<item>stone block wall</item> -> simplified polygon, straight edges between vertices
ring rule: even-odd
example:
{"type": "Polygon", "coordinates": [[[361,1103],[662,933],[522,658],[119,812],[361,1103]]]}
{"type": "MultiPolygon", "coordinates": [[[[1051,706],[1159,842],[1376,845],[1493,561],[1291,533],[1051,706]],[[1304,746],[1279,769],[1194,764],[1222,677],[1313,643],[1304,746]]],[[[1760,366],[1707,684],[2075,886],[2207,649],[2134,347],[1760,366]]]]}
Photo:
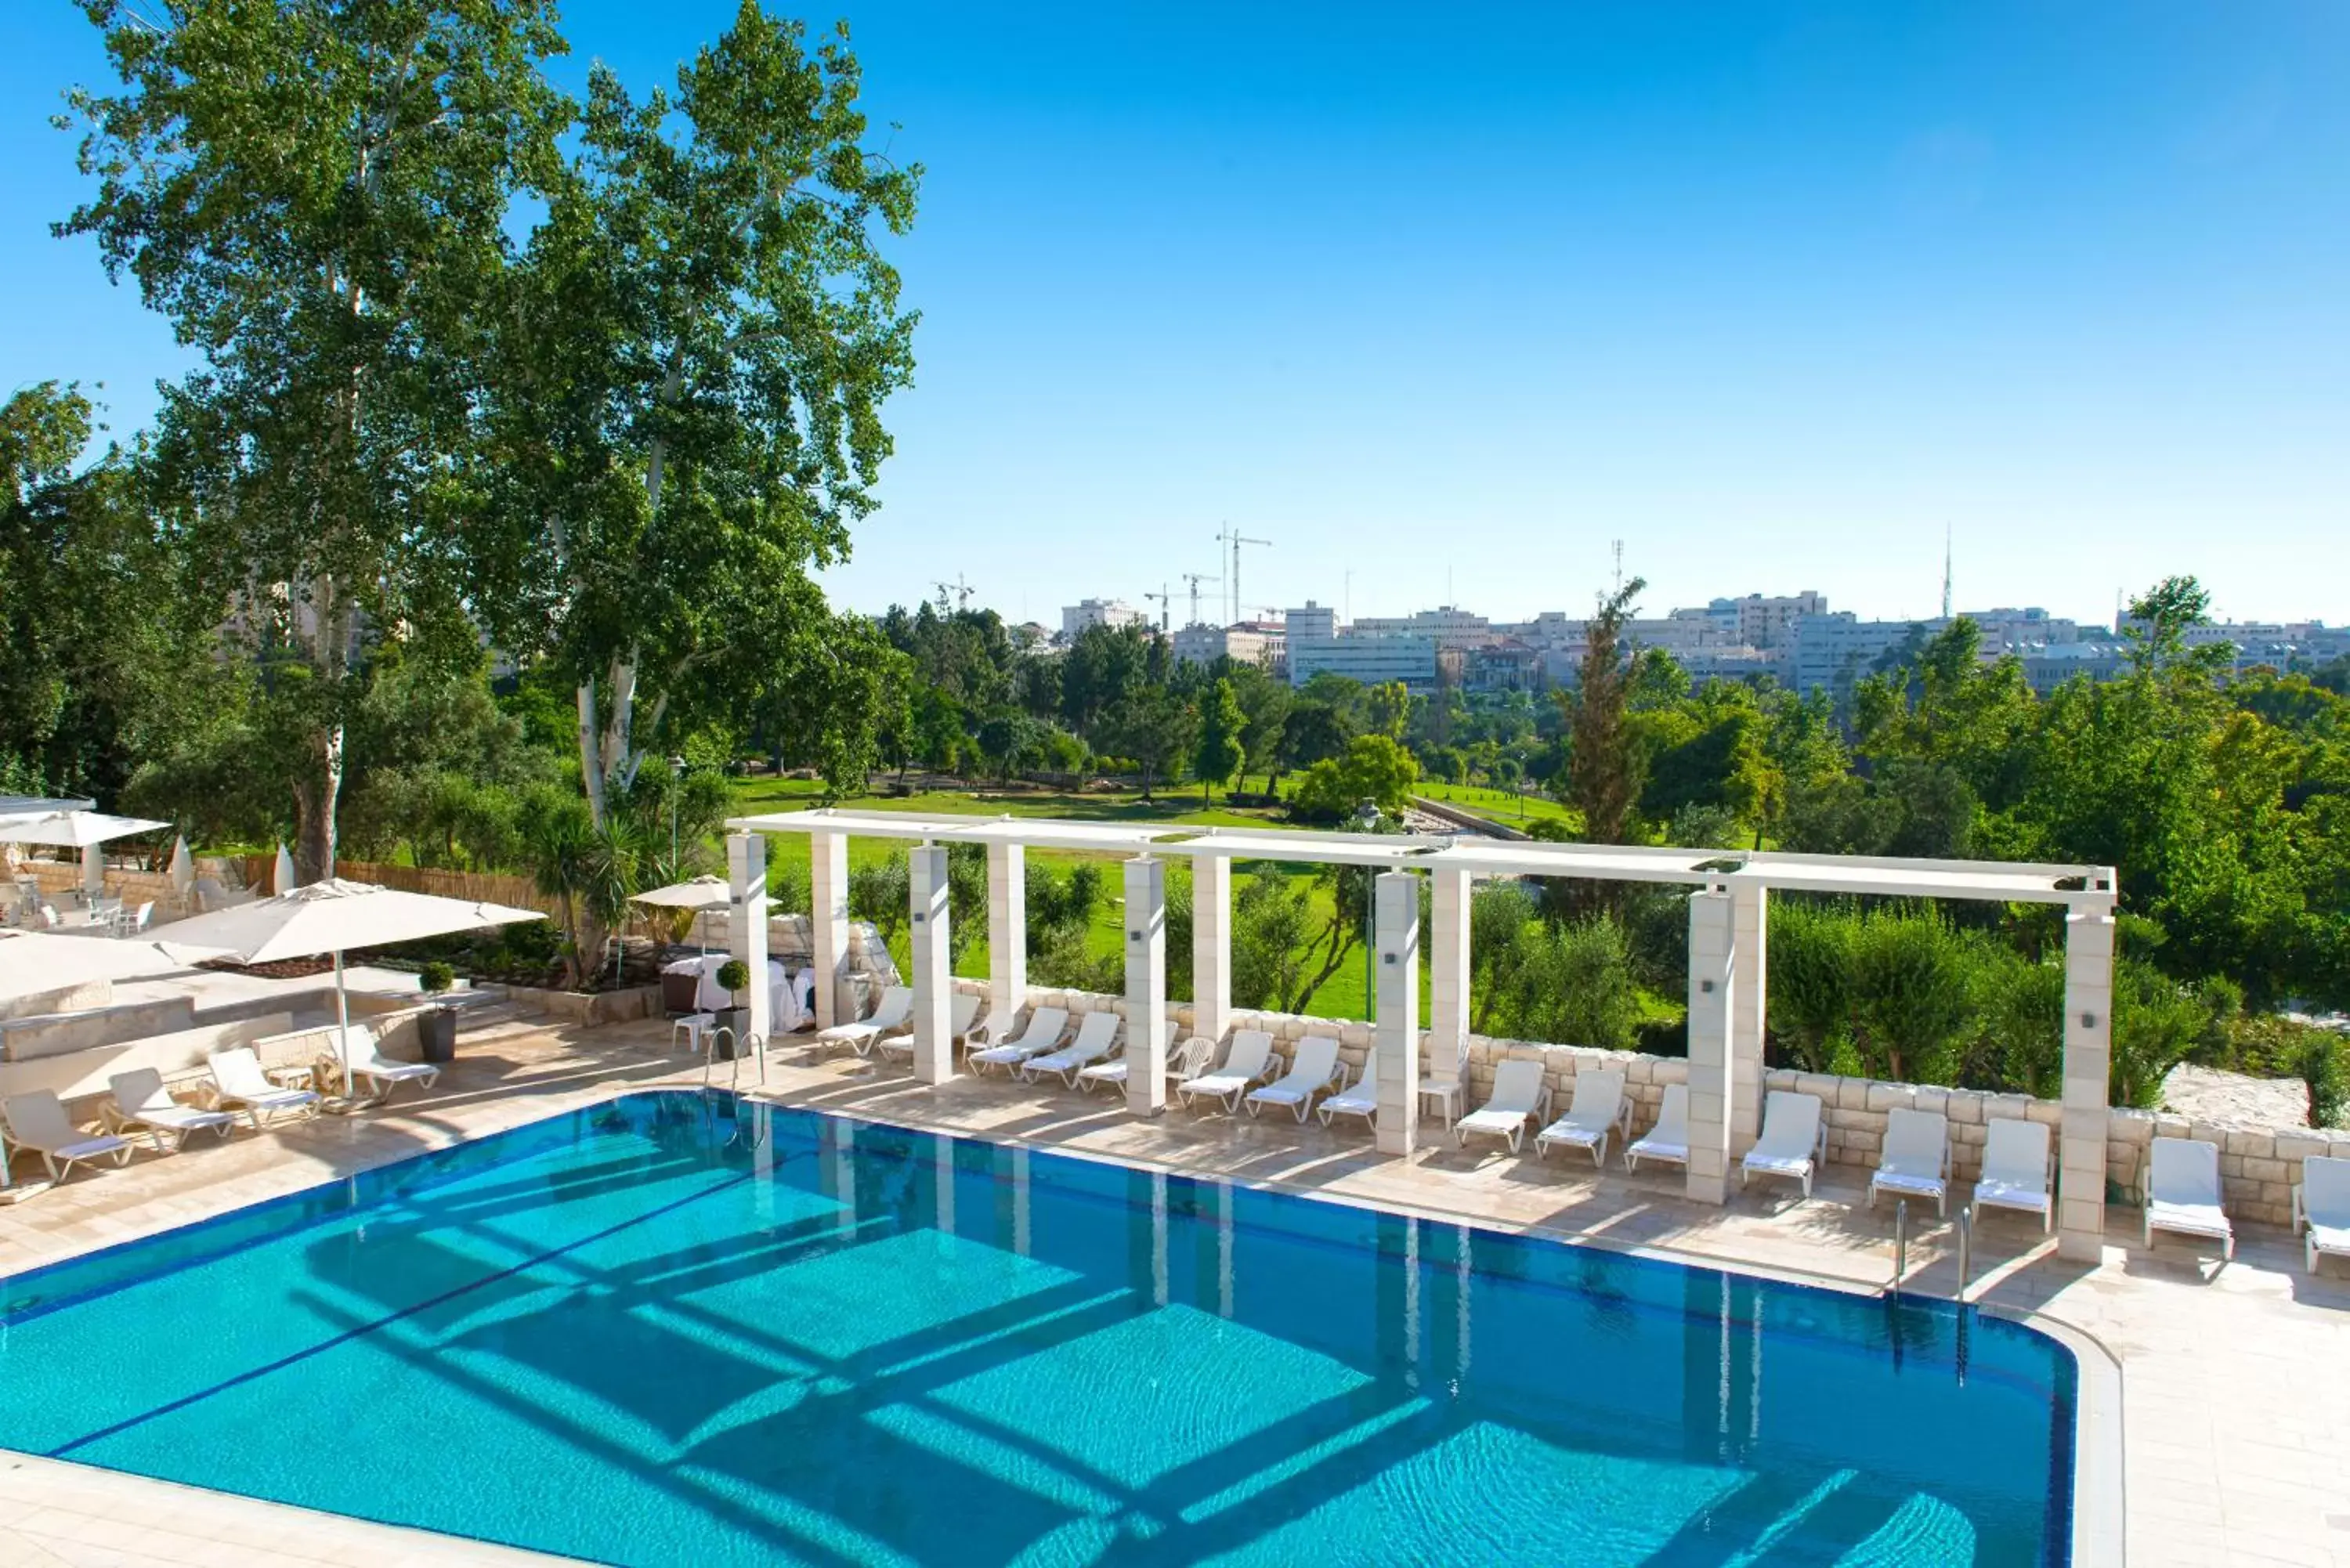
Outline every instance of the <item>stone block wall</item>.
{"type": "MultiPolygon", "coordinates": [[[[2303,1158],[2315,1156],[2350,1158],[2350,1131],[2236,1126],[2119,1107],[2107,1111],[2108,1181],[2124,1200],[2137,1202],[2151,1141],[2157,1136],[2192,1138],[2219,1146],[2224,1207],[2238,1220],[2279,1226],[2291,1224],[2291,1192],[2303,1158]]],[[[1829,1163],[1866,1172],[1880,1158],[1888,1112],[1898,1106],[1941,1112],[1950,1122],[1954,1178],[1961,1183],[1977,1179],[1991,1121],[2022,1118],[2048,1125],[2054,1147],[2062,1116],[2059,1103],[2030,1096],[1771,1069],[1764,1075],[1763,1088],[1812,1094],[1824,1104],[1829,1163]]],[[[1495,1064],[1507,1059],[1544,1061],[1555,1115],[1571,1102],[1575,1075],[1589,1068],[1624,1072],[1636,1138],[1655,1125],[1666,1085],[1687,1081],[1687,1064],[1678,1058],[1471,1036],[1467,1050],[1466,1109],[1491,1096],[1495,1064]]],[[[1371,1046],[1372,1026],[1367,1023],[1235,1009],[1232,1026],[1273,1033],[1276,1055],[1286,1061],[1305,1035],[1336,1035],[1349,1079],[1359,1075],[1371,1046]]],[[[1030,1003],[1067,1008],[1074,1019],[1104,1007],[1124,1016],[1127,1003],[1118,996],[1031,988],[1030,1003]]],[[[1179,1037],[1189,1034],[1191,1008],[1178,1002],[1179,1037]]],[[[957,980],[957,990],[985,992],[983,981],[957,980]]],[[[1428,1072],[1428,1034],[1422,1031],[1423,1072],[1428,1072]]]]}

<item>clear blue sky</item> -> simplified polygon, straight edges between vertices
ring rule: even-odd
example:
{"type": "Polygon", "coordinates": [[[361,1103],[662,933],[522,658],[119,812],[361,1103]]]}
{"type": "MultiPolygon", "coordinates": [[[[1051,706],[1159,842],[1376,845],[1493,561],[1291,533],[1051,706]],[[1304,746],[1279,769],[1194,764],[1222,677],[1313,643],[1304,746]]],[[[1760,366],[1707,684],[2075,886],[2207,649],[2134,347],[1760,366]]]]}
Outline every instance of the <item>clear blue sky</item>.
{"type": "MultiPolygon", "coordinates": [[[[920,327],[918,385],[890,410],[899,449],[836,597],[874,609],[962,572],[988,604],[1045,620],[1083,593],[1139,597],[1185,571],[1217,572],[1220,522],[1275,541],[1245,557],[1248,601],[1350,600],[1356,613],[1399,613],[1450,597],[1496,618],[1588,607],[1617,537],[1654,612],[1721,594],[1814,587],[1863,614],[1931,614],[1950,525],[1961,605],[2041,604],[2087,621],[2110,616],[2116,590],[2191,570],[2230,617],[2350,618],[2350,12],[2337,1],[1742,5],[1019,4],[872,2],[848,6],[876,122],[899,122],[892,151],[929,167],[919,227],[898,249],[920,327]]],[[[136,426],[180,361],[163,327],[46,224],[77,199],[68,138],[47,127],[60,88],[102,72],[94,37],[66,0],[14,0],[0,71],[0,387],[53,376],[105,382],[119,428],[136,426]]],[[[727,23],[733,0],[568,0],[569,80],[599,56],[641,88],[727,23]]]]}

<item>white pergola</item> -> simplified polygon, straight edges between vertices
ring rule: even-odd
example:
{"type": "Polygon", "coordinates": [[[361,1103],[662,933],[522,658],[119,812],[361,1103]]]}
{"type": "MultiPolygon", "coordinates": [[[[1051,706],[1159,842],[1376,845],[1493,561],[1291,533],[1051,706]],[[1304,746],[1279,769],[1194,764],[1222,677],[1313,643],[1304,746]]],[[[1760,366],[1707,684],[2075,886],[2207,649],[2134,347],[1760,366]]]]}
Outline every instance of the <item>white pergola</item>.
{"type": "MultiPolygon", "coordinates": [[[[1187,856],[1193,864],[1193,1033],[1218,1039],[1231,1019],[1231,871],[1234,860],[1356,864],[1374,867],[1375,1038],[1380,1105],[1374,1135],[1380,1151],[1408,1157],[1417,1146],[1419,1107],[1419,966],[1420,876],[1430,880],[1429,1059],[1433,1076],[1461,1080],[1470,1031],[1470,895],[1477,877],[1572,877],[1669,884],[1689,888],[1689,1196],[1704,1202],[1726,1202],[1729,1173],[1761,1130],[1768,893],[1778,890],[2062,905],[2067,911],[2058,1220],[2061,1255],[2094,1262],[2102,1251],[2116,883],[2113,867],[1503,841],[1473,836],[1242,830],[818,809],[730,819],[730,932],[734,952],[759,972],[766,959],[765,834],[804,834],[810,839],[817,1025],[843,1022],[847,969],[847,840],[855,836],[909,841],[915,1073],[926,1084],[951,1077],[947,845],[983,844],[988,858],[991,1011],[1004,1017],[1025,1003],[1024,850],[1031,846],[1124,855],[1128,1110],[1149,1116],[1165,1109],[1165,859],[1187,856]]],[[[752,987],[753,1030],[768,1033],[764,988],[752,987]]]]}

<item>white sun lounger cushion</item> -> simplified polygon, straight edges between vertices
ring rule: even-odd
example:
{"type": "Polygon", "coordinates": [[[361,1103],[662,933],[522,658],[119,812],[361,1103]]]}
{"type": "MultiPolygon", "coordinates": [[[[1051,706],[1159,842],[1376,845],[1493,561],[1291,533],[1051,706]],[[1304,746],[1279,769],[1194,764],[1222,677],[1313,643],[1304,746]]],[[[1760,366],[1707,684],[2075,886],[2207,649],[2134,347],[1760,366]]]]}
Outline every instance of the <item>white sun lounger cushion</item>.
{"type": "Polygon", "coordinates": [[[2312,1156],[2303,1159],[2302,1179],[2293,1190],[2295,1224],[2305,1226],[2305,1255],[2307,1270],[2314,1272],[2323,1253],[2350,1258],[2350,1158],[2312,1156]]]}
{"type": "Polygon", "coordinates": [[[1974,1205],[2005,1208],[2040,1216],[2045,1231],[2053,1227],[2054,1200],[2050,1187],[2050,1130],[2046,1124],[2003,1116],[1988,1122],[1981,1174],[1973,1191],[1974,1205]]]}
{"type": "Polygon", "coordinates": [[[1329,1087],[1337,1075],[1337,1039],[1328,1036],[1315,1035],[1303,1038],[1298,1044],[1289,1071],[1279,1079],[1249,1094],[1246,1104],[1253,1116],[1266,1106],[1291,1108],[1299,1121],[1304,1122],[1315,1095],[1329,1087]]]}
{"type": "Polygon", "coordinates": [[[2152,1140],[2144,1228],[2144,1242],[2150,1247],[2154,1231],[2158,1230],[2220,1241],[2224,1257],[2232,1258],[2233,1229],[2222,1209],[2217,1146],[2200,1140],[2158,1137],[2152,1140]]]}
{"type": "Polygon", "coordinates": [[[1493,1090],[1483,1106],[1461,1118],[1453,1128],[1457,1145],[1464,1145],[1469,1133],[1481,1133],[1505,1137],[1513,1152],[1518,1148],[1528,1121],[1538,1115],[1548,1098],[1545,1064],[1539,1060],[1504,1060],[1495,1067],[1493,1090]]]}
{"type": "Polygon", "coordinates": [[[1800,1181],[1805,1198],[1809,1197],[1825,1141],[1821,1101],[1815,1096],[1793,1091],[1773,1090],[1766,1097],[1761,1137],[1741,1164],[1741,1183],[1756,1174],[1782,1177],[1800,1181]]]}
{"type": "Polygon", "coordinates": [[[1870,1181],[1869,1197],[1872,1206],[1880,1191],[1934,1199],[1939,1212],[1946,1212],[1950,1158],[1948,1122],[1944,1114],[1897,1106],[1888,1111],[1881,1159],[1870,1181]]]}
{"type": "Polygon", "coordinates": [[[1658,1121],[1647,1134],[1626,1147],[1625,1161],[1627,1169],[1636,1170],[1641,1158],[1686,1166],[1689,1153],[1688,1142],[1687,1085],[1674,1083],[1664,1087],[1658,1121]]]}
{"type": "Polygon", "coordinates": [[[1593,1153],[1596,1164],[1604,1165],[1607,1141],[1628,1118],[1628,1107],[1624,1097],[1625,1075],[1620,1071],[1588,1069],[1575,1074],[1573,1101],[1565,1115],[1543,1129],[1536,1138],[1538,1157],[1551,1145],[1584,1148],[1593,1153]]]}
{"type": "Polygon", "coordinates": [[[1033,1011],[1023,1032],[1014,1039],[967,1053],[967,1064],[981,1068],[997,1064],[1008,1070],[1056,1046],[1067,1025],[1068,1011],[1055,1007],[1038,1007],[1033,1011]]]}
{"type": "Polygon", "coordinates": [[[1087,1012],[1080,1022],[1077,1034],[1068,1046],[1047,1054],[1032,1056],[1018,1066],[1022,1075],[1032,1081],[1041,1073],[1051,1072],[1061,1076],[1065,1084],[1072,1084],[1076,1072],[1099,1061],[1117,1046],[1123,1021],[1114,1012],[1105,1010],[1087,1012]]]}
{"type": "Polygon", "coordinates": [[[1263,1031],[1241,1030],[1234,1033],[1224,1064],[1215,1071],[1185,1080],[1178,1088],[1186,1107],[1201,1096],[1213,1097],[1223,1104],[1226,1111],[1237,1111],[1241,1096],[1264,1075],[1271,1064],[1272,1036],[1263,1031]]]}
{"type": "Polygon", "coordinates": [[[1361,1077],[1335,1094],[1325,1096],[1316,1108],[1316,1114],[1326,1127],[1337,1115],[1355,1115],[1374,1121],[1378,1108],[1377,1073],[1377,1054],[1375,1050],[1366,1056],[1361,1077]]]}

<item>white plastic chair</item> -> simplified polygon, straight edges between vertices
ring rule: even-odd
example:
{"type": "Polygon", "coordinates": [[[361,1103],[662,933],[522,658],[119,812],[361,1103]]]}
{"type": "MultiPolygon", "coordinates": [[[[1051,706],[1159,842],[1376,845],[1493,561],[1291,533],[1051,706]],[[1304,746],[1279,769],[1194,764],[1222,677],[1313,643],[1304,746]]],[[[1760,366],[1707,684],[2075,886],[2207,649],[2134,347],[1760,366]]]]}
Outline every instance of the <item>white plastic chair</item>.
{"type": "Polygon", "coordinates": [[[1939,1215],[1945,1215],[1951,1161],[1948,1119],[1943,1114],[1898,1106],[1889,1110],[1880,1162],[1870,1180],[1867,1199],[1872,1208],[1880,1191],[1934,1199],[1939,1215]]]}
{"type": "Polygon", "coordinates": [[[837,1025],[816,1035],[819,1044],[849,1046],[861,1056],[869,1056],[879,1038],[905,1028],[910,1019],[913,999],[912,989],[902,986],[887,987],[871,1014],[863,1020],[837,1025]]]}
{"type": "Polygon", "coordinates": [[[16,1145],[39,1152],[51,1180],[62,1180],[77,1164],[111,1156],[118,1166],[129,1162],[133,1146],[114,1133],[90,1134],[74,1127],[57,1094],[43,1088],[0,1100],[0,1119],[5,1119],[10,1139],[16,1145]]]}
{"type": "Polygon", "coordinates": [[[365,1081],[370,1091],[387,1096],[400,1084],[416,1080],[428,1089],[436,1082],[441,1070],[437,1064],[400,1061],[381,1055],[380,1042],[371,1027],[355,1023],[345,1028],[338,1058],[347,1090],[356,1093],[360,1083],[365,1081]]]}
{"type": "Polygon", "coordinates": [[[1544,1157],[1550,1146],[1585,1148],[1593,1155],[1596,1167],[1604,1167],[1609,1137],[1620,1132],[1628,1133],[1631,1108],[1624,1095],[1625,1075],[1621,1071],[1587,1069],[1575,1074],[1573,1099],[1567,1113],[1537,1134],[1537,1158],[1544,1157]]]}
{"type": "Polygon", "coordinates": [[[1689,1158],[1688,1092],[1686,1084],[1670,1084],[1664,1087],[1658,1121],[1645,1136],[1625,1147],[1625,1165],[1627,1172],[1636,1172],[1640,1159],[1686,1166],[1689,1158]]]}
{"type": "Polygon", "coordinates": [[[1822,1116],[1823,1104],[1816,1096],[1792,1091],[1773,1090],[1766,1097],[1761,1137],[1741,1164],[1741,1188],[1755,1174],[1780,1177],[1799,1180],[1804,1199],[1810,1198],[1818,1165],[1825,1158],[1825,1131],[1822,1116]]]}
{"type": "Polygon", "coordinates": [[[2019,1118],[2002,1117],[1988,1121],[1981,1173],[1971,1199],[1977,1210],[1986,1206],[2035,1214],[2043,1220],[2043,1235],[2053,1230],[2054,1204],[2051,1180],[2051,1131],[2046,1124],[2019,1118]]]}
{"type": "Polygon", "coordinates": [[[1334,1036],[1312,1035],[1300,1039],[1288,1072],[1276,1081],[1248,1093],[1244,1105],[1253,1118],[1266,1105],[1292,1108],[1298,1122],[1305,1121],[1315,1096],[1331,1086],[1338,1073],[1337,1054],[1339,1043],[1334,1036]]]}
{"type": "MultiPolygon", "coordinates": [[[[1200,1073],[1213,1052],[1212,1043],[1196,1036],[1185,1039],[1171,1008],[1166,1015],[1164,1072],[1169,1083],[1176,1083],[1200,1073]]],[[[1097,1086],[1125,1085],[1130,1074],[1130,1036],[1116,1057],[1083,1067],[1076,1075],[1076,1085],[1088,1094],[1097,1086]]]]}
{"type": "Polygon", "coordinates": [[[1545,1085],[1546,1064],[1541,1060],[1514,1059],[1503,1061],[1495,1067],[1493,1089],[1485,1105],[1460,1120],[1453,1128],[1457,1147],[1464,1147],[1469,1134],[1479,1133],[1505,1137],[1513,1153],[1518,1152],[1528,1122],[1546,1113],[1551,1093],[1545,1085]]]}
{"type": "Polygon", "coordinates": [[[2158,1137],[2152,1140],[2146,1188],[2143,1243],[2150,1248],[2157,1230],[2220,1241],[2223,1260],[2232,1259],[2234,1241],[2231,1224],[2222,1210],[2218,1147],[2201,1140],[2158,1137]]]}

